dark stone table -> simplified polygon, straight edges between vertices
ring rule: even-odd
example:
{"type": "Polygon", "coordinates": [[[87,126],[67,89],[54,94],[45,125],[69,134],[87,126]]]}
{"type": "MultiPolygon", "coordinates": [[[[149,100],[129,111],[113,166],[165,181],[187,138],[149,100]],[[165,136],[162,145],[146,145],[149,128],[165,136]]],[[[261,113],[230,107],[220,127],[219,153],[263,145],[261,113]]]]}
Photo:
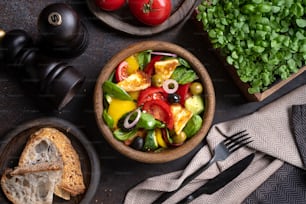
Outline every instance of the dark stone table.
{"type": "Polygon", "coordinates": [[[302,75],[262,102],[248,102],[241,93],[214,54],[208,43],[204,39],[204,34],[195,24],[192,18],[179,25],[162,33],[147,37],[140,37],[132,36],[110,28],[92,15],[87,7],[85,0],[56,1],[46,0],[42,1],[32,0],[1,0],[0,5],[0,28],[6,31],[13,29],[25,29],[35,40],[37,36],[37,18],[42,9],[50,3],[63,2],[70,4],[79,14],[90,34],[90,41],[87,50],[80,56],[68,61],[86,76],[86,80],[81,90],[69,104],[62,111],[52,110],[41,110],[32,98],[28,97],[15,79],[9,76],[1,68],[0,75],[0,138],[21,123],[41,117],[48,116],[58,117],[70,121],[82,130],[95,147],[101,162],[101,177],[100,184],[92,203],[117,204],[123,202],[125,194],[129,189],[146,178],[182,169],[186,165],[201,146],[182,158],[165,164],[145,164],[133,161],[121,155],[111,148],[103,138],[98,129],[95,121],[93,109],[93,91],[96,79],[104,64],[116,53],[130,44],[144,40],[163,40],[178,44],[193,53],[206,67],[213,80],[216,96],[216,109],[214,123],[233,119],[252,112],[305,82],[306,76],[302,75]]]}

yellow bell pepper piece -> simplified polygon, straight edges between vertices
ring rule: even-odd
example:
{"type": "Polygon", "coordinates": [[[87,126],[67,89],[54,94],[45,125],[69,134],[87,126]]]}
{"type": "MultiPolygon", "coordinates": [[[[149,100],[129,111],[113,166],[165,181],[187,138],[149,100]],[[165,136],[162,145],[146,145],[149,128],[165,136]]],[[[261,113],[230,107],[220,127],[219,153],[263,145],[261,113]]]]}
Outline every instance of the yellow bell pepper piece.
{"type": "Polygon", "coordinates": [[[162,136],[162,134],[161,129],[157,128],[155,130],[155,134],[157,141],[157,142],[159,145],[160,146],[164,148],[168,147],[167,146],[167,145],[162,136]]]}
{"type": "Polygon", "coordinates": [[[135,100],[137,100],[139,96],[140,91],[134,91],[132,92],[128,92],[131,97],[135,100]]]}
{"type": "Polygon", "coordinates": [[[139,64],[135,55],[131,55],[131,56],[125,59],[125,60],[128,64],[128,66],[127,71],[129,75],[135,73],[139,68],[139,64]]]}
{"type": "Polygon", "coordinates": [[[109,103],[108,114],[113,118],[114,122],[114,127],[117,128],[118,120],[125,114],[135,109],[136,109],[136,103],[133,101],[122,100],[114,98],[112,98],[110,105],[109,103]]]}

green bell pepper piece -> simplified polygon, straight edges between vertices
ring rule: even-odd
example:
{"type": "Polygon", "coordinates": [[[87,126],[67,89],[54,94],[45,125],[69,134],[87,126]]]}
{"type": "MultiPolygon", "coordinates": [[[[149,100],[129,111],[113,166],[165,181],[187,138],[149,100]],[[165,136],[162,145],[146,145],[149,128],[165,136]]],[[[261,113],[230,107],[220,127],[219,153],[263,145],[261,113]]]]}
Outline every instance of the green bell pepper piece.
{"type": "Polygon", "coordinates": [[[161,128],[166,127],[164,126],[166,125],[161,122],[155,119],[151,114],[142,112],[139,120],[136,126],[138,127],[136,128],[143,128],[149,130],[157,128],[161,128]]]}
{"type": "Polygon", "coordinates": [[[114,131],[114,136],[117,140],[122,141],[124,141],[134,136],[135,136],[136,132],[137,134],[137,129],[134,129],[128,132],[125,132],[120,129],[118,129],[114,131]]]}

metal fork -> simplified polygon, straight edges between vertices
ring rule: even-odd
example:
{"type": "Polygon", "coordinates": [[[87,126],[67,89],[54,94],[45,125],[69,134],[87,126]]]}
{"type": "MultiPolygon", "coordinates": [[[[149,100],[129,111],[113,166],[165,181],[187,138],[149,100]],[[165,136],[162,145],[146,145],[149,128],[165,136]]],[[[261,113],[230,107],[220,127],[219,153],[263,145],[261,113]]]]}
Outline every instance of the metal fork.
{"type": "Polygon", "coordinates": [[[215,162],[224,160],[228,157],[234,152],[240,148],[248,144],[253,141],[249,139],[252,137],[247,137],[248,133],[246,133],[246,130],[241,131],[234,134],[230,136],[227,136],[221,133],[219,129],[218,130],[219,132],[226,137],[226,139],[219,143],[214,149],[214,154],[212,158],[204,165],[197,170],[192,174],[186,178],[176,190],[170,192],[166,192],[156,199],[152,204],[159,204],[163,202],[191,181],[198,176],[215,162]]]}

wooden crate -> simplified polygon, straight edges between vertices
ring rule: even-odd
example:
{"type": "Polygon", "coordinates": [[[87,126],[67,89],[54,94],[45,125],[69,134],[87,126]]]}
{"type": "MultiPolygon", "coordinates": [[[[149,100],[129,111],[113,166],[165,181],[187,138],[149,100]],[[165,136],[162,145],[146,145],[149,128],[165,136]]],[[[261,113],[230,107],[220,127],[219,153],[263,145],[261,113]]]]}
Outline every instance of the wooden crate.
{"type": "MultiPolygon", "coordinates": [[[[242,93],[246,98],[249,101],[261,101],[276,92],[291,81],[293,80],[300,75],[306,70],[306,66],[301,67],[298,72],[291,75],[291,76],[284,80],[280,80],[276,82],[263,92],[252,94],[249,93],[248,90],[251,86],[247,83],[242,82],[239,77],[235,68],[227,63],[224,56],[223,57],[217,49],[213,49],[215,53],[219,59],[222,63],[224,68],[229,74],[242,93]]],[[[195,25],[199,31],[204,33],[204,40],[210,43],[210,41],[208,35],[203,29],[202,23],[196,20],[196,16],[197,12],[196,10],[192,16],[192,17],[194,21],[195,25]]],[[[213,47],[211,43],[210,45],[212,47],[213,47]]]]}
{"type": "Polygon", "coordinates": [[[266,90],[260,93],[251,94],[248,92],[248,88],[250,88],[250,85],[241,81],[234,67],[227,64],[224,64],[225,69],[227,70],[237,86],[238,86],[240,90],[247,99],[247,100],[252,101],[261,101],[276,92],[281,88],[291,81],[293,80],[301,74],[306,70],[306,66],[300,68],[298,72],[291,75],[291,76],[284,80],[280,80],[275,83],[272,85],[266,90]]]}

